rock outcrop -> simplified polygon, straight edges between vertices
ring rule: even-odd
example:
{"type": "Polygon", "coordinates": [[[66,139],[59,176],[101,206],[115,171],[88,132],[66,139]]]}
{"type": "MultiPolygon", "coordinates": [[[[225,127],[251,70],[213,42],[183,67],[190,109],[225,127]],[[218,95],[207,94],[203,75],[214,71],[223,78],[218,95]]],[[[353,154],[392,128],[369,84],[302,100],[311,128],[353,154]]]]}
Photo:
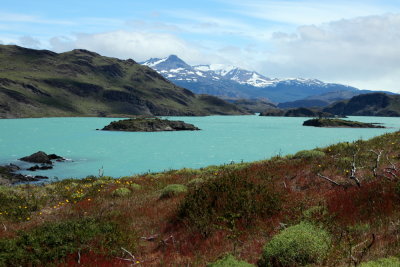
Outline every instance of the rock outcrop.
{"type": "Polygon", "coordinates": [[[179,121],[164,120],[157,118],[135,118],[133,119],[129,119],[111,122],[109,125],[106,126],[101,130],[106,131],[121,131],[142,132],[148,132],[171,131],[190,131],[201,130],[194,125],[179,121]]]}
{"type": "Polygon", "coordinates": [[[384,126],[378,125],[371,123],[365,123],[361,122],[344,120],[338,119],[327,119],[323,118],[325,119],[314,119],[308,120],[303,123],[303,126],[325,127],[335,127],[356,128],[385,128],[384,126]]]}

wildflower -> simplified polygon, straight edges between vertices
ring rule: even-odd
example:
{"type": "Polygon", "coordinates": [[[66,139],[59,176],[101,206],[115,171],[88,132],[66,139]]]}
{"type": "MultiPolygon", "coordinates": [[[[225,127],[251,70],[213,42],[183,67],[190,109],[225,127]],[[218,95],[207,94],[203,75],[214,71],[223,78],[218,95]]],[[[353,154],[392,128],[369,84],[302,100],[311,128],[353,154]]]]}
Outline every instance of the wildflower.
{"type": "Polygon", "coordinates": [[[90,197],[89,199],[88,197],[87,201],[91,201],[90,197]]]}
{"type": "Polygon", "coordinates": [[[141,262],[137,260],[136,263],[137,264],[139,264],[141,262]]]}
{"type": "Polygon", "coordinates": [[[323,167],[320,165],[318,165],[318,167],[323,167]]]}
{"type": "Polygon", "coordinates": [[[52,207],[55,209],[58,207],[56,206],[52,207]]]}
{"type": "Polygon", "coordinates": [[[30,217],[27,217],[26,220],[29,221],[30,219],[30,217]]]}
{"type": "Polygon", "coordinates": [[[42,212],[39,212],[39,215],[42,215],[42,212]]]}
{"type": "Polygon", "coordinates": [[[67,203],[69,203],[69,200],[67,199],[64,201],[67,203]]]}

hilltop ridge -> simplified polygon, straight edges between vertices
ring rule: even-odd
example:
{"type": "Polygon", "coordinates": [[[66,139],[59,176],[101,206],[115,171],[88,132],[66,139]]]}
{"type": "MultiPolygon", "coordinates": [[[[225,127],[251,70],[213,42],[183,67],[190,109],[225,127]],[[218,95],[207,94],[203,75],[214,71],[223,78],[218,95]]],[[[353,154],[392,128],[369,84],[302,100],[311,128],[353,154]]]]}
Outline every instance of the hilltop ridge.
{"type": "Polygon", "coordinates": [[[96,53],[82,49],[77,49],[60,54],[46,50],[36,50],[10,45],[0,45],[0,118],[64,116],[113,116],[146,115],[199,115],[222,114],[247,114],[244,111],[234,105],[211,96],[197,95],[188,90],[175,85],[150,68],[141,65],[130,59],[124,60],[102,56],[96,53]]]}

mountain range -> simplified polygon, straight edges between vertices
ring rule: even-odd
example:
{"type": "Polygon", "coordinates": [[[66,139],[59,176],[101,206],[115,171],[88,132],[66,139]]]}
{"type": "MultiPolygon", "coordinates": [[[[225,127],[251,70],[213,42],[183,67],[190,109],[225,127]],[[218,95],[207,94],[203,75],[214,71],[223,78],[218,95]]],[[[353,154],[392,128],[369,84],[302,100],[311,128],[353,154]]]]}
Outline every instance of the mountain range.
{"type": "Polygon", "coordinates": [[[123,60],[102,56],[96,53],[85,50],[79,49],[59,54],[48,50],[35,50],[12,45],[0,45],[0,117],[6,118],[21,117],[78,116],[119,116],[144,114],[149,115],[199,115],[222,114],[246,114],[241,108],[213,96],[205,95],[197,95],[190,91],[175,85],[150,68],[136,63],[133,59],[123,60]]]}
{"type": "Polygon", "coordinates": [[[140,63],[155,70],[167,79],[178,85],[191,90],[196,93],[209,94],[217,96],[226,99],[268,99],[275,103],[279,103],[300,100],[324,94],[329,94],[330,98],[336,100],[346,99],[342,95],[352,95],[349,97],[370,91],[362,91],[350,86],[333,83],[325,83],[316,79],[290,78],[285,79],[271,78],[266,77],[256,72],[243,69],[233,66],[229,66],[220,64],[202,65],[191,66],[175,55],[164,58],[153,58],[140,63]]]}

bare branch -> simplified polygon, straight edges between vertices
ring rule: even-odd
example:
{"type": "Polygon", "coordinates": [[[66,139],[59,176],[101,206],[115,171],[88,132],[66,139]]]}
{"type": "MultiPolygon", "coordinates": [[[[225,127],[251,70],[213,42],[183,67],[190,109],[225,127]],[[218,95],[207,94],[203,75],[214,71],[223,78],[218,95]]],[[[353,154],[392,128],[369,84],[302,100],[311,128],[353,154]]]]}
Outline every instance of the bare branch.
{"type": "Polygon", "coordinates": [[[373,150],[371,150],[369,151],[373,153],[377,156],[376,159],[375,166],[373,168],[373,174],[376,179],[377,177],[377,169],[378,169],[381,156],[382,156],[383,150],[379,150],[378,152],[373,150]]]}
{"type": "Polygon", "coordinates": [[[159,235],[160,234],[156,234],[146,237],[141,237],[141,239],[148,241],[154,241],[159,235]]]}
{"type": "Polygon", "coordinates": [[[359,188],[361,185],[361,184],[359,180],[356,176],[357,169],[356,165],[355,161],[356,163],[356,155],[358,154],[359,150],[357,150],[353,155],[353,161],[351,167],[351,171],[350,176],[349,178],[354,180],[359,188]]]}
{"type": "Polygon", "coordinates": [[[135,257],[132,253],[125,249],[126,248],[121,247],[122,250],[129,254],[129,255],[132,259],[132,261],[135,261],[135,257]]]}
{"type": "Polygon", "coordinates": [[[337,186],[340,186],[340,184],[327,177],[322,175],[319,173],[317,175],[322,178],[332,183],[337,186]]]}
{"type": "Polygon", "coordinates": [[[4,228],[4,231],[7,231],[7,228],[5,224],[3,222],[2,224],[4,228]]]}

